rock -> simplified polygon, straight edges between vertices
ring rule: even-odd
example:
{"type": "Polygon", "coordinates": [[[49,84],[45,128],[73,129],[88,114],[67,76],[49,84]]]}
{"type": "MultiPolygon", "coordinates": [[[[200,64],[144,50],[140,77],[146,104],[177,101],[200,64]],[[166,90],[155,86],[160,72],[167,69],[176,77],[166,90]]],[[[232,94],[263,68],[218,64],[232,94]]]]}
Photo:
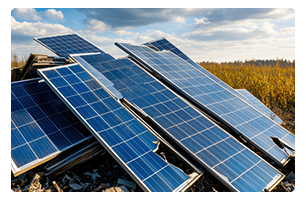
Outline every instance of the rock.
{"type": "MultiPolygon", "coordinates": [[[[65,179],[69,180],[68,186],[73,190],[75,190],[75,191],[79,190],[83,188],[83,184],[80,182],[79,177],[78,177],[73,173],[72,172],[73,177],[72,177],[67,174],[65,174],[65,179]]],[[[64,184],[64,181],[67,185],[67,181],[63,179],[62,183],[63,182],[64,184]]]]}
{"type": "Polygon", "coordinates": [[[110,187],[110,185],[108,184],[102,183],[93,191],[95,192],[99,191],[101,189],[110,187]]]}
{"type": "Polygon", "coordinates": [[[287,182],[281,182],[280,184],[286,192],[290,192],[294,191],[295,188],[294,185],[287,182]]]}
{"type": "Polygon", "coordinates": [[[91,176],[92,179],[95,183],[96,178],[101,178],[101,176],[97,173],[97,169],[95,169],[94,168],[93,173],[88,172],[88,171],[85,173],[83,174],[86,175],[91,176]]]}
{"type": "Polygon", "coordinates": [[[105,178],[108,179],[112,176],[113,176],[113,172],[110,170],[106,173],[105,178]]]}
{"type": "Polygon", "coordinates": [[[74,190],[79,190],[83,188],[83,186],[76,183],[69,183],[69,187],[74,190]]]}
{"type": "Polygon", "coordinates": [[[114,187],[108,188],[102,191],[105,192],[129,192],[129,190],[126,190],[128,189],[124,186],[119,186],[121,187],[114,187]]]}
{"type": "Polygon", "coordinates": [[[290,172],[286,177],[287,179],[293,182],[295,182],[295,174],[292,172],[290,172]]]}
{"type": "Polygon", "coordinates": [[[125,187],[129,188],[133,190],[136,190],[136,185],[137,187],[136,183],[126,180],[122,179],[119,178],[117,182],[117,186],[121,186],[122,185],[127,186],[125,187]]]}
{"type": "MultiPolygon", "coordinates": [[[[118,187],[123,191],[121,192],[131,192],[123,185],[118,187]]],[[[117,186],[116,188],[118,188],[117,186]]]]}

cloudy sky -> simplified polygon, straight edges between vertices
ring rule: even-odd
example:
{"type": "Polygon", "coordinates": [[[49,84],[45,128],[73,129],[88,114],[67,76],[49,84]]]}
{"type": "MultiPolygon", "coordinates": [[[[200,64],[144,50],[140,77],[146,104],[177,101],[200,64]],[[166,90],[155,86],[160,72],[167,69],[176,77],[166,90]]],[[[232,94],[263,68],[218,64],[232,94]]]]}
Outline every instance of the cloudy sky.
{"type": "Polygon", "coordinates": [[[227,61],[258,59],[271,59],[282,58],[290,60],[295,59],[295,11],[290,8],[280,8],[276,9],[264,8],[207,8],[203,9],[199,8],[174,9],[132,8],[121,9],[99,8],[88,9],[52,8],[40,9],[36,8],[16,8],[11,11],[11,51],[19,56],[28,56],[31,52],[52,55],[52,53],[34,41],[33,37],[52,35],[75,32],[99,46],[105,51],[116,57],[121,57],[127,55],[113,44],[116,42],[126,42],[134,44],[140,44],[161,37],[165,37],[173,43],[195,61],[214,61],[218,62],[227,61]]]}

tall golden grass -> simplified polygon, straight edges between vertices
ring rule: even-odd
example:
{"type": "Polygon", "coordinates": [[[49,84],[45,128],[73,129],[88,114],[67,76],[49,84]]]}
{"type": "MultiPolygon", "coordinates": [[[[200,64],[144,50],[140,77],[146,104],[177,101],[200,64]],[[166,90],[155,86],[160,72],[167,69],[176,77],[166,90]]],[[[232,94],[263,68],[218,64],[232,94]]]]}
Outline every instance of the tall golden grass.
{"type": "Polygon", "coordinates": [[[16,68],[24,66],[27,60],[27,57],[25,56],[19,57],[14,53],[12,53],[11,56],[11,69],[14,68],[16,68]]]}
{"type": "Polygon", "coordinates": [[[267,64],[260,62],[253,61],[247,62],[223,63],[205,62],[201,62],[200,65],[222,80],[233,88],[236,89],[246,89],[250,92],[268,107],[284,121],[284,127],[294,133],[295,111],[295,62],[290,62],[281,59],[267,64]]]}

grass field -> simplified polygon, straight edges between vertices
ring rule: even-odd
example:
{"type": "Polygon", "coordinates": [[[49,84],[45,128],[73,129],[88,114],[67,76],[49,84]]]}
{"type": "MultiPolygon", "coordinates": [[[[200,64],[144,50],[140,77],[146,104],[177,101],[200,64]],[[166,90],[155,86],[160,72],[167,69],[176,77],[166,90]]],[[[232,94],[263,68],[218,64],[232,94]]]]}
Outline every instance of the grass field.
{"type": "Polygon", "coordinates": [[[284,121],[283,126],[293,133],[295,133],[295,62],[290,62],[286,60],[276,60],[268,62],[258,61],[251,61],[245,62],[223,63],[205,62],[201,62],[200,65],[209,71],[229,85],[235,89],[246,89],[250,92],[268,107],[284,121]]]}

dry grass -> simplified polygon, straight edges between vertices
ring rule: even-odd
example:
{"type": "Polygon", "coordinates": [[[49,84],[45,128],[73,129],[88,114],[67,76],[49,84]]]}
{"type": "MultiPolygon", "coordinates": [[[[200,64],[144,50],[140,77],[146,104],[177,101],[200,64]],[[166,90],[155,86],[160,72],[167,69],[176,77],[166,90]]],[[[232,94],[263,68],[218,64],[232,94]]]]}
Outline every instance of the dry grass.
{"type": "Polygon", "coordinates": [[[12,53],[11,56],[11,69],[14,68],[16,68],[24,66],[27,60],[27,57],[25,56],[19,57],[14,53],[12,53]]]}
{"type": "Polygon", "coordinates": [[[246,89],[261,101],[283,120],[284,122],[283,126],[293,133],[295,133],[295,66],[295,62],[289,62],[286,60],[277,60],[267,64],[262,62],[252,61],[246,62],[224,63],[203,62],[199,64],[229,85],[235,89],[246,89]]]}

